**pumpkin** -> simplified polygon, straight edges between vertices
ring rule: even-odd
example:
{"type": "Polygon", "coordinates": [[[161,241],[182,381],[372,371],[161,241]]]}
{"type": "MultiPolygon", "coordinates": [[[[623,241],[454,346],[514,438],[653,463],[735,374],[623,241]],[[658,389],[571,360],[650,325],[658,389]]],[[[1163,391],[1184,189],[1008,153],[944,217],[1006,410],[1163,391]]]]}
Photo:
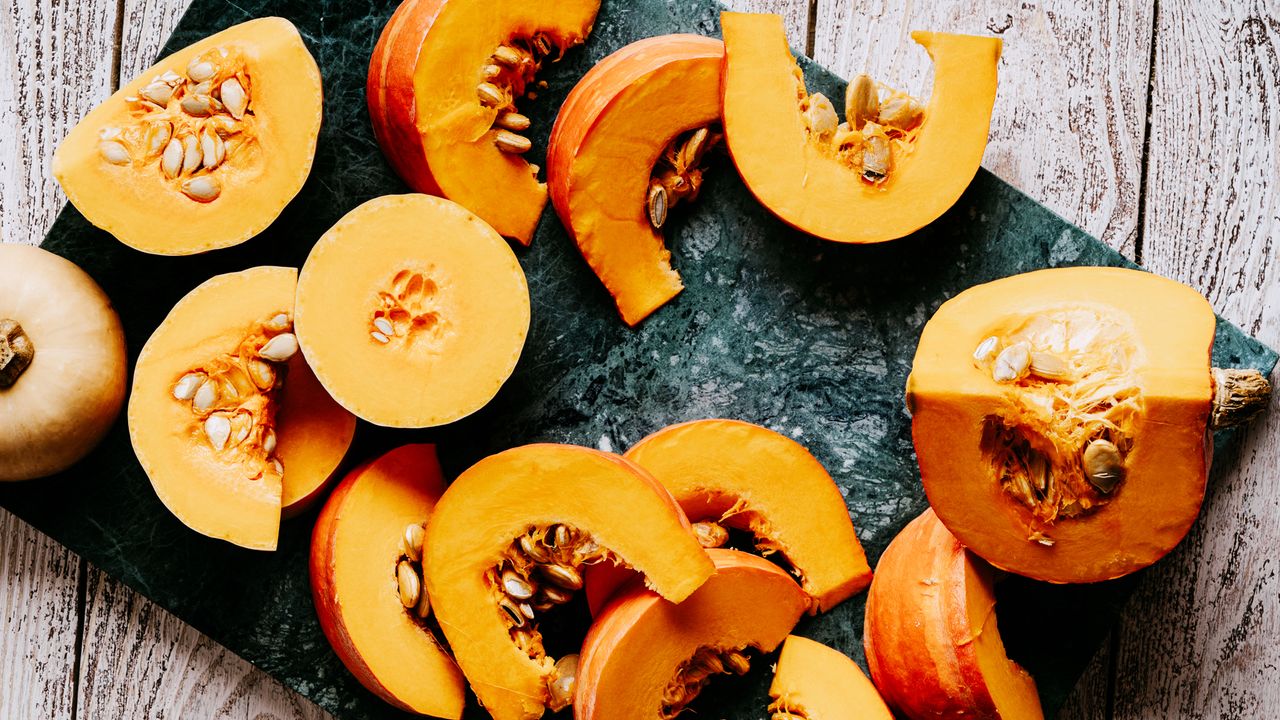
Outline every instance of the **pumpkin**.
{"type": "Polygon", "coordinates": [[[284,18],[261,18],[228,28],[162,59],[90,112],[56,149],[52,169],[72,204],[91,222],[137,250],[164,255],[186,255],[236,245],[256,235],[272,223],[303,186],[312,166],[322,115],[322,88],[319,70],[296,28],[284,18]]]}
{"type": "Polygon", "coordinates": [[[585,566],[604,561],[618,562],[639,571],[656,593],[675,602],[685,600],[713,573],[713,564],[690,532],[687,520],[667,491],[649,475],[619,456],[579,447],[545,444],[522,446],[485,458],[461,474],[446,490],[428,524],[424,565],[429,598],[446,638],[481,705],[497,720],[514,720],[540,718],[547,707],[558,711],[572,700],[564,678],[571,673],[572,660],[548,658],[539,625],[545,613],[572,600],[585,566]]]}
{"type": "Polygon", "coordinates": [[[109,299],[92,278],[71,262],[45,250],[26,245],[0,244],[0,481],[28,480],[61,472],[88,454],[109,431],[123,404],[126,387],[125,335],[109,299]]]}
{"type": "Polygon", "coordinates": [[[351,472],[335,489],[317,518],[310,551],[310,577],[313,599],[322,629],[337,655],[361,684],[384,700],[405,711],[455,720],[461,717],[466,689],[461,672],[426,623],[431,609],[420,574],[425,527],[445,485],[433,445],[408,445],[392,450],[351,472]]]}
{"type": "Polygon", "coordinates": [[[670,207],[697,198],[702,180],[703,156],[719,141],[720,71],[724,50],[721,41],[694,35],[665,35],[641,40],[622,48],[594,66],[570,92],[553,127],[548,154],[548,178],[553,205],[582,254],[612,296],[625,323],[634,326],[683,289],[663,241],[662,230],[670,207]]]}
{"type": "Polygon", "coordinates": [[[368,73],[367,98],[375,135],[392,168],[417,192],[445,196],[472,210],[503,235],[528,245],[546,202],[546,186],[537,180],[538,168],[522,158],[533,147],[528,137],[530,119],[519,112],[518,102],[534,99],[541,86],[535,76],[546,63],[560,59],[566,50],[585,41],[599,8],[599,0],[494,0],[482,3],[459,0],[404,0],[384,28],[372,55],[368,73]]]}
{"type": "Polygon", "coordinates": [[[864,633],[865,652],[872,679],[887,703],[903,717],[914,720],[948,717],[982,720],[1034,720],[1043,717],[1034,680],[1006,655],[997,624],[992,568],[964,548],[929,509],[892,539],[876,567],[876,574],[867,598],[864,633]]]}
{"type": "Polygon", "coordinates": [[[356,420],[328,397],[305,363],[292,330],[297,270],[283,267],[260,267],[213,277],[190,292],[170,312],[148,340],[138,357],[128,411],[129,429],[134,451],[161,501],[182,522],[197,532],[251,549],[275,550],[282,514],[294,515],[318,498],[339,467],[353,438],[356,420]]]}
{"type": "Polygon", "coordinates": [[[786,638],[779,656],[769,694],[774,701],[768,706],[774,720],[893,720],[893,716],[873,684],[853,660],[839,651],[807,638],[793,635],[786,638]]]}
{"type": "Polygon", "coordinates": [[[449,423],[473,413],[490,401],[513,371],[521,353],[530,323],[529,292],[523,272],[508,244],[480,218],[450,200],[423,195],[377,197],[352,210],[318,240],[302,269],[298,285],[296,321],[298,340],[317,377],[332,397],[359,417],[379,425],[395,427],[425,427],[449,423]]]}
{"type": "Polygon", "coordinates": [[[923,330],[907,388],[914,442],[926,493],[939,518],[963,544],[998,567],[1051,582],[1089,582],[1116,578],[1156,562],[1182,539],[1196,517],[1204,494],[1211,447],[1208,425],[1239,421],[1266,404],[1270,388],[1258,372],[1213,372],[1209,363],[1216,319],[1207,301],[1190,287],[1141,271],[1116,268],[1062,268],[1028,273],[971,288],[942,305],[923,330]]]}
{"type": "Polygon", "coordinates": [[[717,572],[682,603],[674,603],[636,583],[623,590],[591,626],[583,646],[577,677],[575,720],[652,719],[675,717],[717,674],[744,674],[750,669],[750,652],[771,653],[785,638],[808,607],[808,597],[784,571],[757,556],[726,549],[708,549],[717,572]]]}
{"type": "Polygon", "coordinates": [[[831,100],[820,94],[809,95],[788,47],[781,17],[774,15],[724,12],[721,19],[726,51],[723,84],[723,125],[728,148],[742,179],[758,200],[788,225],[825,239],[845,243],[876,243],[906,236],[937,218],[956,202],[977,172],[984,152],[996,93],[997,68],[1003,42],[997,38],[916,31],[911,37],[929,53],[934,63],[934,88],[927,104],[861,76],[850,85],[845,100],[845,123],[841,123],[831,100]]]}

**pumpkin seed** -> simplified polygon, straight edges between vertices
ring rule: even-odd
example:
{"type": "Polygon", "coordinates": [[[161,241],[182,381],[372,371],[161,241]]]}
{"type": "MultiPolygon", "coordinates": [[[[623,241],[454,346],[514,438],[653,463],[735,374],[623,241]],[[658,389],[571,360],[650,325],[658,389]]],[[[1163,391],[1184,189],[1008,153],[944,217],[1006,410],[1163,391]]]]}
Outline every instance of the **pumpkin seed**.
{"type": "Polygon", "coordinates": [[[554,678],[548,684],[550,710],[554,712],[564,709],[573,703],[576,687],[576,679],[578,671],[579,659],[578,654],[568,654],[559,659],[555,664],[554,678]]]}
{"type": "Polygon", "coordinates": [[[524,55],[514,48],[506,45],[500,45],[493,54],[493,59],[499,63],[508,67],[514,67],[519,64],[524,59],[524,55]]]}
{"type": "Polygon", "coordinates": [[[564,589],[573,591],[581,588],[584,583],[581,574],[572,567],[565,565],[549,564],[539,566],[539,571],[547,580],[564,589]]]}
{"type": "Polygon", "coordinates": [[[924,107],[912,97],[898,95],[887,101],[880,107],[878,121],[883,125],[902,132],[907,132],[920,124],[924,115],[924,107]]]}
{"type": "Polygon", "coordinates": [[[214,108],[214,102],[212,98],[206,95],[199,95],[191,94],[183,97],[181,104],[183,111],[190,115],[198,117],[205,117],[211,114],[214,108]]]}
{"type": "Polygon", "coordinates": [[[206,96],[211,96],[213,91],[213,86],[211,81],[205,81],[191,87],[187,94],[191,95],[206,96]]]}
{"type": "Polygon", "coordinates": [[[1050,469],[1046,458],[1038,452],[1033,451],[1028,458],[1027,464],[1027,468],[1030,484],[1034,488],[1043,496],[1046,492],[1050,475],[1050,469]]]}
{"type": "Polygon", "coordinates": [[[278,476],[283,476],[284,472],[284,467],[281,460],[278,458],[274,458],[271,460],[271,464],[275,472],[278,476]]]}
{"type": "Polygon", "coordinates": [[[529,151],[532,147],[532,143],[529,139],[506,130],[498,130],[495,136],[495,143],[501,151],[514,154],[522,154],[529,151]]]}
{"type": "Polygon", "coordinates": [[[265,328],[272,331],[279,332],[291,329],[291,322],[287,313],[279,313],[273,317],[264,324],[265,328]]]}
{"type": "Polygon", "coordinates": [[[381,332],[377,331],[371,332],[371,337],[375,340],[380,343],[385,344],[389,343],[389,337],[381,332]]]}
{"type": "Polygon", "coordinates": [[[431,613],[431,605],[428,592],[424,590],[420,592],[419,601],[414,609],[416,615],[420,618],[425,619],[429,617],[431,613]]]}
{"type": "Polygon", "coordinates": [[[508,569],[503,572],[501,578],[502,587],[507,596],[518,601],[523,601],[532,598],[536,590],[533,584],[512,570],[508,569]]]}
{"type": "Polygon", "coordinates": [[[750,669],[750,665],[749,658],[743,653],[739,651],[732,650],[724,652],[723,659],[725,667],[737,675],[745,675],[750,669]]]}
{"type": "Polygon", "coordinates": [[[190,198],[199,202],[211,202],[219,197],[221,190],[220,184],[214,177],[208,175],[194,178],[183,183],[182,192],[190,198]]]}
{"type": "Polygon", "coordinates": [[[1019,342],[1006,348],[997,355],[993,369],[993,379],[1000,383],[1008,383],[1015,382],[1026,374],[1031,360],[1029,346],[1024,342],[1019,342]]]}
{"type": "Polygon", "coordinates": [[[406,555],[415,562],[420,562],[422,559],[423,550],[425,539],[425,531],[422,525],[417,523],[412,523],[406,527],[403,538],[403,549],[406,555]]]}
{"type": "Polygon", "coordinates": [[[211,409],[218,402],[219,394],[217,383],[210,379],[206,379],[199,387],[196,391],[193,397],[193,408],[198,412],[205,412],[211,409]]]}
{"type": "Polygon", "coordinates": [[[851,127],[859,130],[869,121],[876,121],[881,113],[876,84],[868,74],[860,74],[847,86],[845,100],[846,117],[851,127]]]}
{"type": "Polygon", "coordinates": [[[477,87],[477,95],[482,104],[489,107],[498,107],[506,104],[508,100],[506,96],[498,86],[489,82],[482,82],[477,87]]]}
{"type": "Polygon", "coordinates": [[[808,106],[804,114],[806,122],[811,132],[820,136],[833,133],[839,124],[839,120],[833,105],[830,100],[820,93],[816,93],[808,98],[808,106]]]}
{"type": "Polygon", "coordinates": [[[147,157],[153,157],[162,153],[171,140],[173,129],[172,124],[166,121],[150,124],[147,135],[147,157]]]}
{"type": "Polygon", "coordinates": [[[1042,352],[1031,352],[1029,362],[1029,366],[1031,373],[1043,378],[1053,380],[1064,380],[1069,378],[1071,372],[1066,362],[1059,357],[1050,353],[1042,352]]]}
{"type": "Polygon", "coordinates": [[[206,418],[203,427],[207,438],[216,451],[224,451],[231,434],[231,422],[224,414],[214,414],[206,418]]]}
{"type": "Polygon", "coordinates": [[[197,57],[188,66],[186,72],[188,78],[197,83],[208,81],[213,78],[216,73],[216,68],[211,62],[199,60],[197,57]]]}
{"type": "Polygon", "coordinates": [[[864,179],[875,182],[882,179],[889,174],[892,160],[889,140],[884,134],[882,128],[874,122],[869,122],[864,125],[863,131],[864,141],[861,159],[862,163],[862,174],[864,179]]]}
{"type": "Polygon", "coordinates": [[[193,399],[197,390],[204,381],[205,375],[198,373],[189,373],[180,378],[175,385],[173,392],[175,399],[182,401],[189,401],[193,399]]]}
{"type": "Polygon", "coordinates": [[[387,336],[395,335],[393,327],[389,320],[383,317],[379,317],[374,319],[373,323],[378,330],[378,331],[387,336]]]}
{"type": "Polygon", "coordinates": [[[249,100],[249,95],[236,77],[232,77],[223,81],[219,89],[219,96],[226,109],[235,120],[240,120],[245,114],[249,100]]]}
{"type": "Polygon", "coordinates": [[[275,372],[271,365],[259,359],[251,359],[247,364],[249,376],[256,387],[262,390],[266,390],[272,387],[276,380],[275,372]]]}
{"type": "Polygon", "coordinates": [[[570,591],[553,585],[546,585],[540,589],[539,597],[542,602],[554,605],[559,605],[566,604],[572,600],[572,595],[570,591]]]}
{"type": "Polygon", "coordinates": [[[728,531],[722,526],[717,523],[709,521],[694,522],[692,526],[694,535],[696,536],[700,545],[705,548],[719,548],[726,544],[728,540],[728,531]]]}
{"type": "Polygon", "coordinates": [[[138,91],[139,96],[163,108],[167,106],[175,92],[175,88],[169,84],[157,81],[147,85],[138,91]]]}
{"type": "Polygon", "coordinates": [[[665,223],[668,211],[668,192],[662,182],[653,178],[650,182],[646,206],[648,217],[652,226],[656,230],[660,230],[665,223]]]}
{"type": "Polygon", "coordinates": [[[215,132],[206,129],[201,131],[200,139],[202,156],[202,164],[204,168],[211,170],[215,169],[225,160],[225,145],[222,140],[215,132]]]}
{"type": "Polygon", "coordinates": [[[573,540],[571,529],[566,525],[562,524],[558,524],[549,529],[549,534],[552,539],[553,546],[558,549],[564,549],[569,547],[573,540]]]}
{"type": "Polygon", "coordinates": [[[486,64],[482,69],[482,76],[485,81],[489,81],[491,82],[497,79],[502,73],[502,68],[495,64],[486,64]]]}
{"type": "Polygon", "coordinates": [[[169,141],[164,150],[161,160],[161,168],[164,175],[169,179],[174,179],[181,173],[182,169],[184,151],[182,142],[176,138],[169,141]]]}
{"type": "Polygon", "coordinates": [[[499,128],[516,132],[522,132],[529,129],[531,125],[531,121],[529,117],[513,111],[507,111],[499,114],[495,121],[495,126],[499,128]]]}
{"type": "Polygon", "coordinates": [[[725,667],[723,662],[718,655],[710,652],[705,652],[698,655],[696,658],[697,663],[704,669],[707,674],[720,674],[725,672],[725,667]]]}
{"type": "Polygon", "coordinates": [[[679,165],[686,170],[697,166],[701,161],[706,150],[711,148],[709,128],[701,127],[694,131],[678,152],[679,165]]]}
{"type": "Polygon", "coordinates": [[[530,44],[533,51],[539,55],[544,56],[550,55],[554,47],[546,35],[539,33],[532,38],[530,44]]]}
{"type": "Polygon", "coordinates": [[[231,444],[238,445],[244,442],[248,437],[253,427],[253,420],[252,415],[246,412],[241,412],[234,415],[231,422],[233,430],[233,435],[231,444]]]}
{"type": "Polygon", "coordinates": [[[989,361],[997,351],[999,347],[999,338],[995,336],[990,336],[985,339],[978,345],[973,354],[974,360],[980,363],[985,363],[989,361]]]}
{"type": "Polygon", "coordinates": [[[1083,465],[1088,481],[1101,493],[1110,494],[1123,479],[1125,473],[1124,459],[1116,445],[1105,439],[1095,439],[1086,446],[1083,455],[1083,465]]]}
{"type": "Polygon", "coordinates": [[[200,148],[199,140],[193,135],[186,135],[182,138],[183,150],[183,156],[181,170],[181,174],[189,174],[195,172],[200,166],[203,159],[203,155],[200,148]]]}
{"type": "Polygon", "coordinates": [[[102,157],[108,162],[114,165],[127,165],[130,161],[130,153],[124,144],[115,140],[107,140],[99,143],[99,151],[102,157]]]}
{"type": "Polygon", "coordinates": [[[396,572],[399,597],[404,607],[411,609],[415,608],[418,604],[422,594],[421,581],[416,571],[410,562],[402,560],[397,565],[396,572]]]}
{"type": "Polygon", "coordinates": [[[271,455],[275,452],[277,445],[277,436],[274,430],[268,427],[263,433],[262,440],[262,449],[267,455],[271,455]]]}
{"type": "Polygon", "coordinates": [[[527,620],[516,603],[504,597],[499,601],[498,605],[501,610],[511,622],[513,627],[517,628],[522,627],[526,624],[527,620]]]}
{"type": "Polygon", "coordinates": [[[275,362],[285,362],[294,356],[298,350],[298,344],[296,336],[291,333],[282,333],[272,338],[258,350],[258,355],[267,360],[275,362]]]}

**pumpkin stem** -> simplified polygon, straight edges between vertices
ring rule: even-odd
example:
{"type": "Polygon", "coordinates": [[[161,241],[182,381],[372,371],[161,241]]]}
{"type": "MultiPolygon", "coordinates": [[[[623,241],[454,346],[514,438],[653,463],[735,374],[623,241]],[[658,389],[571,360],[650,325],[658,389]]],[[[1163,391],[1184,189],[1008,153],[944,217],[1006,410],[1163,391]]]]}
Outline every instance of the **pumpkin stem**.
{"type": "Polygon", "coordinates": [[[17,321],[10,319],[0,319],[0,389],[6,389],[12,386],[32,362],[35,352],[34,346],[17,321]]]}
{"type": "Polygon", "coordinates": [[[1253,369],[1212,368],[1214,395],[1210,426],[1214,430],[1244,425],[1268,407],[1272,389],[1271,385],[1262,373],[1253,369]]]}

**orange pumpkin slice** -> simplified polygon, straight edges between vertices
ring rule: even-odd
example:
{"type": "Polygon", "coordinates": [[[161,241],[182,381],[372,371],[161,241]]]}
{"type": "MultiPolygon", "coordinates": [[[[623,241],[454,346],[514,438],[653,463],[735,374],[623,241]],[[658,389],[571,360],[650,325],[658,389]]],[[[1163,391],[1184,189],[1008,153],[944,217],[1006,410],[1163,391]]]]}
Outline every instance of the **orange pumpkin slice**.
{"type": "Polygon", "coordinates": [[[489,402],[511,374],[522,351],[530,320],[528,287],[522,270],[508,244],[481,219],[450,200],[422,195],[405,195],[376,198],[349,212],[315,244],[302,270],[298,284],[297,337],[321,384],[340,404],[371,423],[394,427],[426,427],[449,423],[471,414],[489,402]]]}
{"type": "Polygon", "coordinates": [[[694,35],[665,35],[641,40],[622,48],[593,67],[570,93],[553,128],[548,155],[548,173],[552,203],[583,255],[613,297],[624,322],[634,326],[681,291],[684,285],[672,267],[660,228],[672,203],[696,198],[701,179],[700,159],[714,140],[707,128],[720,119],[720,70],[725,50],[721,41],[694,35]]]}
{"type": "Polygon", "coordinates": [[[138,358],[128,410],[129,428],[134,450],[162,502],[177,518],[197,532],[253,549],[275,549],[282,510],[298,513],[321,492],[343,459],[354,435],[355,418],[333,402],[318,384],[300,353],[291,326],[298,272],[292,268],[260,267],[211,278],[180,301],[148,340],[138,358]]]}
{"type": "Polygon", "coordinates": [[[839,651],[812,640],[792,635],[784,642],[769,693],[774,700],[769,709],[774,720],[892,720],[893,715],[872,683],[854,661],[839,651]]]}
{"type": "Polygon", "coordinates": [[[723,114],[727,145],[741,176],[756,198],[787,224],[824,239],[848,243],[874,243],[906,236],[937,218],[957,201],[978,170],[985,149],[996,92],[997,63],[1002,47],[1001,39],[917,31],[911,37],[928,51],[934,63],[934,87],[927,106],[898,92],[882,92],[867,78],[864,92],[851,92],[847,101],[846,122],[841,125],[831,101],[819,95],[809,95],[787,45],[782,19],[776,15],[725,12],[721,17],[725,46],[723,114]]]}
{"type": "Polygon", "coordinates": [[[319,70],[296,28],[284,18],[263,18],[233,26],[164,58],[90,112],[56,149],[51,168],[72,203],[89,221],[135,249],[162,255],[186,255],[236,245],[258,234],[274,221],[303,186],[312,166],[322,115],[322,86],[319,70]]]}
{"type": "Polygon", "coordinates": [[[422,530],[445,486],[433,445],[407,445],[389,452],[349,474],[334,491],[317,519],[311,546],[310,574],[313,597],[321,626],[339,658],[367,689],[404,711],[457,720],[462,713],[466,690],[462,673],[422,620],[430,611],[421,582],[422,530]],[[404,581],[409,596],[402,599],[400,573],[412,575],[404,581]]]}

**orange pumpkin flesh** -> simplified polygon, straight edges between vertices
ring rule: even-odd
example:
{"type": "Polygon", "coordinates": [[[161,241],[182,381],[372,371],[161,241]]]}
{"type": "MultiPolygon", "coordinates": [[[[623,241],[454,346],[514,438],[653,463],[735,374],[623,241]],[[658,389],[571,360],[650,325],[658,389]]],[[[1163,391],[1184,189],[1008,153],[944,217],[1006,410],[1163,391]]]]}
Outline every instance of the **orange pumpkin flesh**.
{"type": "Polygon", "coordinates": [[[546,186],[537,180],[538,167],[529,165],[518,153],[503,152],[496,146],[502,129],[494,127],[500,113],[515,110],[515,100],[524,95],[536,66],[559,57],[566,49],[582,43],[593,25],[600,0],[497,0],[483,4],[458,0],[405,0],[387,24],[374,51],[369,70],[367,96],[375,134],[392,167],[415,191],[446,196],[473,211],[502,234],[528,245],[546,202],[546,186]],[[504,97],[499,103],[485,104],[477,92],[489,65],[502,72],[488,81],[504,97]],[[496,61],[492,55],[501,48],[515,51],[519,61],[514,68],[496,61]]]}
{"type": "Polygon", "coordinates": [[[349,474],[335,490],[318,517],[313,536],[309,567],[313,597],[323,631],[341,660],[366,688],[402,710],[444,718],[460,718],[465,703],[465,684],[460,670],[429,629],[400,601],[396,576],[397,563],[404,559],[403,537],[406,526],[427,522],[440,495],[444,492],[444,483],[433,445],[406,445],[384,455],[349,474]]]}
{"type": "Polygon", "coordinates": [[[391,427],[425,427],[449,423],[474,412],[490,401],[513,371],[522,350],[530,320],[528,287],[522,270],[508,244],[479,218],[450,200],[422,195],[377,197],[351,211],[315,244],[299,278],[296,320],[299,343],[321,383],[340,404],[370,422],[391,427]]]}
{"type": "Polygon", "coordinates": [[[443,495],[428,526],[425,559],[427,589],[437,617],[456,658],[482,705],[497,720],[541,717],[550,697],[548,684],[556,679],[554,660],[545,656],[537,626],[540,615],[526,621],[521,605],[562,602],[547,600],[547,588],[561,587],[542,568],[549,565],[567,566],[580,575],[583,564],[611,558],[640,571],[656,592],[676,602],[686,599],[713,573],[712,563],[693,537],[680,508],[656,480],[621,457],[593,450],[563,445],[532,445],[516,448],[481,460],[461,475],[443,495]],[[540,588],[529,600],[515,601],[504,591],[513,581],[507,571],[540,588]],[[526,548],[543,558],[538,563],[526,548]]]}
{"type": "Polygon", "coordinates": [[[138,358],[128,412],[130,434],[135,452],[161,500],[177,518],[197,532],[252,549],[274,550],[282,512],[299,513],[309,499],[314,499],[342,462],[354,433],[355,419],[325,395],[299,352],[283,362],[265,361],[259,354],[273,338],[290,335],[288,322],[293,310],[297,273],[293,268],[261,267],[211,278],[180,301],[148,340],[138,358]],[[226,435],[219,435],[213,418],[224,418],[226,435]],[[270,375],[264,384],[254,372],[264,366],[270,375]],[[195,377],[199,390],[183,381],[195,377]],[[208,402],[202,388],[209,386],[208,402]]]}
{"type": "Polygon", "coordinates": [[[864,641],[868,664],[876,687],[894,710],[911,720],[942,717],[963,717],[978,720],[1031,720],[1043,717],[1034,680],[1006,655],[997,625],[992,570],[986,563],[967,552],[930,509],[907,525],[892,542],[881,557],[867,600],[864,641]]]}
{"type": "Polygon", "coordinates": [[[683,133],[718,122],[720,115],[720,67],[725,53],[721,41],[694,35],[668,35],[644,39],[622,48],[593,67],[568,96],[553,128],[548,155],[548,173],[552,203],[583,255],[614,298],[624,322],[634,326],[681,291],[683,285],[673,268],[660,231],[650,222],[646,200],[654,170],[665,150],[683,133]]]}
{"type": "Polygon", "coordinates": [[[136,249],[155,254],[184,255],[237,245],[264,230],[302,188],[312,165],[322,116],[322,90],[320,72],[293,24],[283,18],[260,18],[229,28],[166,57],[90,112],[62,142],[53,156],[53,172],[73,205],[91,222],[136,249]],[[240,108],[225,83],[234,82],[245,94],[245,108],[240,108]],[[179,160],[177,173],[166,171],[166,150],[179,160]],[[147,97],[168,101],[162,106],[147,97]]]}
{"type": "Polygon", "coordinates": [[[853,660],[836,650],[809,639],[792,635],[783,644],[769,692],[774,701],[768,709],[775,713],[786,713],[805,720],[893,720],[893,716],[873,684],[853,660]]]}
{"type": "Polygon", "coordinates": [[[845,243],[874,243],[902,237],[933,221],[956,202],[978,170],[985,148],[996,91],[997,62],[1002,48],[1001,39],[916,31],[911,37],[928,51],[934,62],[934,87],[921,124],[901,137],[891,132],[883,142],[892,147],[892,165],[883,179],[868,183],[859,172],[864,147],[861,132],[831,123],[828,131],[805,122],[810,100],[787,44],[780,16],[725,12],[721,20],[726,50],[723,85],[724,128],[728,147],[743,180],[758,200],[786,223],[821,238],[845,243]]]}
{"type": "Polygon", "coordinates": [[[924,328],[908,386],[908,401],[913,410],[913,434],[925,489],[938,516],[963,544],[998,567],[1051,582],[1090,582],[1118,577],[1155,562],[1179,542],[1196,517],[1204,494],[1210,444],[1205,432],[1213,395],[1209,359],[1216,319],[1206,300],[1187,286],[1140,271],[1111,268],[1067,268],[1027,273],[970,289],[944,304],[924,328]],[[1087,448],[1100,441],[1113,444],[1120,456],[1110,491],[1092,481],[1084,463],[1087,448]],[[1020,353],[1019,346],[1031,349],[1031,367],[1010,383],[995,380],[1020,353]],[[986,358],[975,360],[975,350],[991,337],[997,338],[986,358]],[[1065,367],[1057,379],[1040,375],[1054,360],[1065,367]]]}
{"type": "Polygon", "coordinates": [[[782,642],[808,607],[808,598],[785,571],[758,557],[732,550],[714,549],[707,551],[715,563],[716,573],[682,603],[675,604],[636,584],[623,591],[594,622],[583,645],[574,708],[576,720],[611,720],[615,718],[667,718],[676,715],[725,664],[717,658],[727,652],[738,653],[748,647],[769,653],[782,642]]]}

